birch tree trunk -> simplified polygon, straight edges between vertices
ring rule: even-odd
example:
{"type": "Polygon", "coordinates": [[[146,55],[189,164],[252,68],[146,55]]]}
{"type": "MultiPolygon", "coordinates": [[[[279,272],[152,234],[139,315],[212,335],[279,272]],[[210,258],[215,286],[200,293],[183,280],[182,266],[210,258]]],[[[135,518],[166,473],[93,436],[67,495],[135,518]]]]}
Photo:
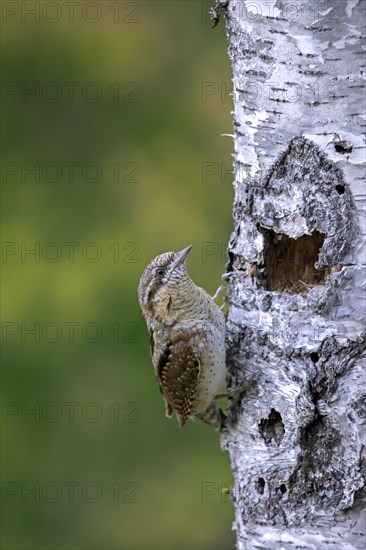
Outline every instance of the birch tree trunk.
{"type": "Polygon", "coordinates": [[[232,63],[234,92],[235,180],[234,231],[229,242],[227,348],[230,390],[248,382],[229,414],[228,427],[221,435],[222,448],[229,451],[235,482],[232,493],[235,508],[238,549],[275,549],[300,548],[345,550],[364,548],[365,516],[362,517],[366,462],[361,430],[365,419],[365,389],[363,368],[365,353],[365,224],[364,143],[365,113],[363,78],[365,74],[364,27],[366,17],[364,0],[319,1],[257,0],[228,0],[225,14],[229,55],[232,63]]]}

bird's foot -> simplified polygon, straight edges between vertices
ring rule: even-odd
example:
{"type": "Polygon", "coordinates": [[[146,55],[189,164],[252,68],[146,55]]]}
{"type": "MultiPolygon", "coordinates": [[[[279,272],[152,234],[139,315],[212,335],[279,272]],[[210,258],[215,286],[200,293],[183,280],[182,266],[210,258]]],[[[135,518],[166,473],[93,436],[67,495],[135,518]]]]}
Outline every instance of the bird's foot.
{"type": "MultiPolygon", "coordinates": [[[[226,290],[226,285],[220,285],[213,296],[212,295],[212,299],[216,302],[218,298],[223,290],[226,290]]],[[[226,304],[225,301],[225,296],[224,299],[224,303],[220,306],[219,306],[221,310],[223,310],[226,304]]]]}
{"type": "Polygon", "coordinates": [[[244,380],[234,389],[230,390],[226,393],[216,395],[215,400],[227,398],[231,401],[230,405],[226,408],[226,412],[232,410],[237,404],[242,395],[245,393],[252,384],[256,376],[253,373],[248,379],[244,380]]]}
{"type": "Polygon", "coordinates": [[[226,409],[226,412],[228,412],[235,408],[240,400],[243,394],[245,394],[249,388],[253,383],[255,376],[253,373],[248,379],[242,380],[240,384],[236,388],[229,391],[228,394],[228,399],[230,399],[230,403],[226,409]]]}
{"type": "Polygon", "coordinates": [[[221,431],[224,426],[225,426],[226,416],[222,410],[218,406],[216,403],[212,403],[205,412],[195,415],[199,418],[204,422],[208,424],[212,427],[217,431],[221,431]]]}

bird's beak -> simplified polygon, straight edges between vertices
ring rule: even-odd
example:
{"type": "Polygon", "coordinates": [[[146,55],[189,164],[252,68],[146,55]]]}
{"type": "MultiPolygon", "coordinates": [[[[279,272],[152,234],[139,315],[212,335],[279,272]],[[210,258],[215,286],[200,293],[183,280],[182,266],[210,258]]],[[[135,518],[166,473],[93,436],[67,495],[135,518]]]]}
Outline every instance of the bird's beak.
{"type": "Polygon", "coordinates": [[[192,248],[192,245],[191,245],[176,253],[174,263],[173,261],[172,270],[173,270],[180,265],[185,261],[188,255],[188,254],[192,248]]]}

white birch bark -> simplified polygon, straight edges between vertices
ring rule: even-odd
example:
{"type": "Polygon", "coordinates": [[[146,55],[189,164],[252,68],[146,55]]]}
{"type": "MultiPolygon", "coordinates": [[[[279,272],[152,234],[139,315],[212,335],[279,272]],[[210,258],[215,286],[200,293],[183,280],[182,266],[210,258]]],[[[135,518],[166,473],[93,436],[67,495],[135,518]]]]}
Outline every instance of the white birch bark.
{"type": "Polygon", "coordinates": [[[229,0],[225,14],[229,52],[233,73],[235,176],[234,231],[229,242],[227,344],[229,385],[232,390],[248,379],[250,384],[229,413],[228,428],[221,435],[222,448],[229,451],[236,484],[231,491],[236,513],[237,549],[279,549],[298,548],[350,550],[365,547],[365,519],[362,503],[365,493],[365,451],[362,429],[365,419],[365,232],[365,104],[364,100],[366,0],[309,1],[267,0],[229,0]]]}

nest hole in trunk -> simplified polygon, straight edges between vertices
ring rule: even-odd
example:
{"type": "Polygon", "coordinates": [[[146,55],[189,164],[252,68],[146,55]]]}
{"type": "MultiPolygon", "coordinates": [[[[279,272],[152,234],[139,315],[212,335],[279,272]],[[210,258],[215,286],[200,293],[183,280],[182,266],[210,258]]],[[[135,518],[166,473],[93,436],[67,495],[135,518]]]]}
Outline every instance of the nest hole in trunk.
{"type": "Polygon", "coordinates": [[[316,269],[315,264],[318,259],[319,252],[324,243],[325,235],[315,230],[311,235],[304,235],[296,239],[288,237],[286,234],[278,234],[271,230],[261,228],[261,232],[265,235],[266,245],[264,257],[264,289],[271,291],[276,291],[285,292],[291,294],[308,294],[312,287],[325,284],[326,270],[320,270],[316,269]]]}

